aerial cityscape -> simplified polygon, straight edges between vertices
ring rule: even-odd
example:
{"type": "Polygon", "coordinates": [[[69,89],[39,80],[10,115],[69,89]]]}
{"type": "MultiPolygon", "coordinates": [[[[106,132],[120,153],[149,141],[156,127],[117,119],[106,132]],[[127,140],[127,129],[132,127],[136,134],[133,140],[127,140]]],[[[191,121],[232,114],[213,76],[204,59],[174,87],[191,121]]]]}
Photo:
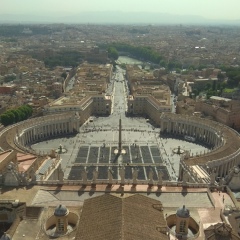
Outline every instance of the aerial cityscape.
{"type": "MultiPolygon", "coordinates": [[[[105,239],[151,240],[161,239],[240,239],[240,45],[240,24],[234,13],[221,18],[216,14],[211,19],[207,11],[203,14],[199,4],[199,16],[188,22],[187,17],[191,18],[190,12],[179,11],[179,23],[169,16],[177,13],[171,10],[165,12],[165,21],[155,14],[142,22],[138,19],[143,13],[140,5],[127,23],[130,12],[120,6],[119,11],[126,11],[125,17],[116,13],[115,20],[104,19],[102,10],[94,14],[95,8],[88,14],[90,4],[82,5],[86,18],[94,16],[91,20],[73,18],[59,22],[60,6],[54,20],[49,18],[29,20],[23,8],[19,7],[19,12],[4,0],[1,12],[7,14],[0,17],[0,240],[69,239],[82,240],[105,239]],[[12,7],[12,14],[25,14],[19,21],[13,17],[11,22],[7,16],[9,7],[12,7]]],[[[39,17],[45,7],[39,5],[39,17]]],[[[149,7],[145,9],[149,14],[154,10],[149,7]]],[[[104,9],[112,14],[114,9],[109,8],[104,9]]],[[[219,14],[224,10],[219,7],[219,14]]]]}

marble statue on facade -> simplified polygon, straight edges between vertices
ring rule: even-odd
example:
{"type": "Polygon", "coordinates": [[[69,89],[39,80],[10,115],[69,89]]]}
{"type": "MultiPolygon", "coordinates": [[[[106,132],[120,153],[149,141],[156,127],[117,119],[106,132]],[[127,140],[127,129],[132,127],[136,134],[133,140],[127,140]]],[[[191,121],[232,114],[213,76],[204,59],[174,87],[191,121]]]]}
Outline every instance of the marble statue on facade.
{"type": "Polygon", "coordinates": [[[163,183],[163,175],[162,171],[158,171],[158,185],[162,185],[163,183]]]}
{"type": "Polygon", "coordinates": [[[123,167],[119,170],[121,179],[121,184],[125,184],[125,169],[123,167]]]}
{"type": "Polygon", "coordinates": [[[35,183],[36,181],[36,175],[34,169],[32,168],[30,172],[31,182],[31,183],[35,183]]]}
{"type": "Polygon", "coordinates": [[[112,184],[113,182],[113,173],[111,168],[109,168],[108,171],[108,184],[112,184]]]}
{"type": "Polygon", "coordinates": [[[138,174],[138,170],[136,169],[134,169],[133,172],[132,176],[133,174],[133,184],[135,184],[136,186],[137,182],[138,174]]]}
{"type": "Polygon", "coordinates": [[[88,173],[85,168],[84,170],[82,170],[81,174],[83,182],[83,185],[86,185],[87,183],[87,173],[88,173]]]}
{"type": "Polygon", "coordinates": [[[64,178],[64,173],[62,169],[61,165],[60,163],[58,170],[58,180],[61,182],[63,182],[64,178]]]}
{"type": "Polygon", "coordinates": [[[99,173],[96,169],[96,167],[93,172],[93,178],[92,183],[95,184],[96,184],[96,183],[98,176],[99,173]]]}
{"type": "Polygon", "coordinates": [[[215,170],[213,170],[210,175],[210,184],[213,185],[215,184],[216,178],[216,174],[215,170]]]}
{"type": "Polygon", "coordinates": [[[149,182],[148,182],[151,186],[153,183],[153,171],[151,167],[148,174],[148,176],[149,182]]]}

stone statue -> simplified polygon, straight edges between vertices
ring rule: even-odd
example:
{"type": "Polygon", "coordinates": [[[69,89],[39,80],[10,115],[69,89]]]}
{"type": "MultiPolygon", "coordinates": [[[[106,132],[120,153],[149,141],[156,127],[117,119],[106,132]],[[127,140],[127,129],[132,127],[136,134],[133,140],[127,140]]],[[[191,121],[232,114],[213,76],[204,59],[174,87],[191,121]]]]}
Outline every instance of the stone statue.
{"type": "Polygon", "coordinates": [[[85,168],[84,170],[82,170],[81,174],[83,182],[83,185],[86,185],[87,183],[87,173],[88,173],[85,168]]]}
{"type": "Polygon", "coordinates": [[[215,184],[215,179],[216,181],[215,177],[216,179],[216,174],[214,170],[213,170],[210,175],[210,184],[213,185],[215,184]]]}
{"type": "Polygon", "coordinates": [[[113,173],[111,168],[109,168],[108,171],[108,178],[109,182],[107,183],[112,184],[113,182],[113,173]]]}
{"type": "Polygon", "coordinates": [[[63,181],[64,177],[64,173],[61,167],[61,163],[58,168],[58,179],[61,183],[63,181]]]}
{"type": "Polygon", "coordinates": [[[182,184],[185,185],[187,184],[187,178],[186,174],[183,174],[182,180],[182,184]]]}
{"type": "Polygon", "coordinates": [[[93,181],[92,179],[93,184],[97,184],[96,183],[98,176],[99,173],[96,169],[96,167],[93,172],[93,181]]]}
{"type": "Polygon", "coordinates": [[[49,156],[52,158],[56,158],[56,153],[54,149],[52,149],[49,156]]]}
{"type": "Polygon", "coordinates": [[[121,182],[121,184],[124,184],[125,182],[125,169],[122,167],[119,172],[120,172],[121,182]]]}
{"type": "Polygon", "coordinates": [[[163,181],[163,175],[162,171],[158,171],[158,185],[162,185],[163,181]]]}
{"type": "Polygon", "coordinates": [[[22,172],[23,173],[19,174],[21,183],[21,185],[28,185],[29,183],[27,179],[26,174],[22,172]]]}
{"type": "Polygon", "coordinates": [[[219,186],[221,189],[222,192],[224,190],[224,186],[226,183],[224,178],[220,178],[219,182],[219,186]]]}
{"type": "Polygon", "coordinates": [[[62,152],[62,145],[60,144],[58,149],[59,149],[58,153],[61,154],[62,152]]]}
{"type": "Polygon", "coordinates": [[[150,183],[152,186],[153,182],[153,171],[151,167],[148,174],[149,181],[149,185],[150,183]]]}
{"type": "Polygon", "coordinates": [[[36,176],[33,168],[32,167],[30,174],[31,179],[31,183],[35,183],[36,181],[36,176]]]}
{"type": "Polygon", "coordinates": [[[135,168],[133,171],[133,184],[137,184],[138,172],[137,168],[136,170],[135,168]]]}

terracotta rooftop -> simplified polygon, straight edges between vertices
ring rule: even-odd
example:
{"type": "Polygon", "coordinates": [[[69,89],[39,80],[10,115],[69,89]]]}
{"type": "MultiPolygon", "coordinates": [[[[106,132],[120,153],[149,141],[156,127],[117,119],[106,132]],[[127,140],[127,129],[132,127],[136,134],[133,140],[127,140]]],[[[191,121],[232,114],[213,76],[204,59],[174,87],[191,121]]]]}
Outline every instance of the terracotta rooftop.
{"type": "Polygon", "coordinates": [[[12,150],[6,150],[8,151],[1,152],[0,155],[0,162],[1,162],[14,151],[12,150]]]}
{"type": "Polygon", "coordinates": [[[17,161],[20,162],[30,160],[35,160],[36,158],[36,156],[29,154],[19,153],[18,151],[17,156],[17,161]]]}
{"type": "Polygon", "coordinates": [[[142,195],[131,195],[127,197],[120,197],[110,194],[106,194],[101,196],[85,200],[80,218],[79,227],[76,236],[76,240],[94,239],[103,240],[114,240],[119,239],[138,240],[169,239],[166,233],[166,223],[163,215],[161,202],[154,200],[142,195]]]}
{"type": "Polygon", "coordinates": [[[31,160],[27,160],[19,163],[18,165],[18,169],[20,172],[24,172],[28,170],[32,165],[33,163],[36,159],[37,158],[31,160]]]}
{"type": "Polygon", "coordinates": [[[17,155],[18,169],[20,172],[24,172],[28,170],[36,160],[37,158],[36,156],[29,154],[19,153],[18,151],[17,155]]]}

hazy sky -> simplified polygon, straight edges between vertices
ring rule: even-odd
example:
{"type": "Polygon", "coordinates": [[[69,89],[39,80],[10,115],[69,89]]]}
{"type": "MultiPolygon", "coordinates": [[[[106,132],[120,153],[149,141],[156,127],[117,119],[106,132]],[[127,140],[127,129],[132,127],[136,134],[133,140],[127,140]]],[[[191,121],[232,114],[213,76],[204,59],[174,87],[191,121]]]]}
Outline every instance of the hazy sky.
{"type": "Polygon", "coordinates": [[[112,0],[0,0],[0,14],[18,13],[35,14],[49,13],[56,12],[67,14],[72,13],[77,13],[83,11],[109,11],[140,12],[157,12],[186,15],[197,15],[212,19],[240,19],[239,11],[240,9],[240,0],[118,0],[120,1],[112,0]]]}

